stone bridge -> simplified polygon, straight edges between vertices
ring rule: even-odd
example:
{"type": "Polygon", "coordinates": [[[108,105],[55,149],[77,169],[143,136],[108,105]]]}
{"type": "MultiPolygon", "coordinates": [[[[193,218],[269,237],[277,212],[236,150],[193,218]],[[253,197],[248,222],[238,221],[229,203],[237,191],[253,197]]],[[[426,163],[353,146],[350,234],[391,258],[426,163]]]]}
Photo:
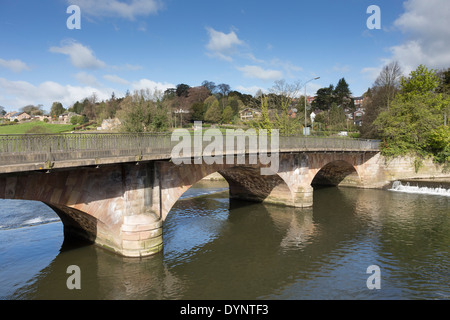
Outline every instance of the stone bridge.
{"type": "MultiPolygon", "coordinates": [[[[378,142],[361,140],[305,137],[280,137],[278,153],[279,167],[269,175],[261,175],[261,168],[271,168],[267,163],[252,161],[252,145],[249,141],[240,149],[236,146],[232,153],[225,155],[236,161],[219,163],[175,164],[171,156],[175,144],[170,135],[130,134],[72,134],[68,135],[36,135],[0,136],[0,198],[42,201],[59,215],[64,226],[65,237],[81,237],[119,254],[130,257],[140,257],[154,254],[163,250],[162,226],[173,205],[192,185],[216,171],[228,181],[230,198],[249,201],[296,207],[310,207],[313,203],[313,187],[324,185],[341,185],[365,188],[381,187],[385,180],[379,162],[378,142]],[[243,157],[246,161],[238,162],[236,157],[243,157]]],[[[216,153],[218,157],[226,157],[216,153]]]]}

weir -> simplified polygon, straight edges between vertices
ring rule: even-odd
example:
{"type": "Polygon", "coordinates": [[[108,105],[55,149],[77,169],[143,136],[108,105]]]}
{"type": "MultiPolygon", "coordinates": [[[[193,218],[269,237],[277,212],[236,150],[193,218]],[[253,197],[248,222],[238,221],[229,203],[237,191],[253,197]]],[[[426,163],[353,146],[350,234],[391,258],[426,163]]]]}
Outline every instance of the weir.
{"type": "Polygon", "coordinates": [[[446,184],[446,183],[430,181],[394,181],[391,188],[389,189],[390,191],[408,193],[433,195],[450,197],[450,183],[446,184]]]}

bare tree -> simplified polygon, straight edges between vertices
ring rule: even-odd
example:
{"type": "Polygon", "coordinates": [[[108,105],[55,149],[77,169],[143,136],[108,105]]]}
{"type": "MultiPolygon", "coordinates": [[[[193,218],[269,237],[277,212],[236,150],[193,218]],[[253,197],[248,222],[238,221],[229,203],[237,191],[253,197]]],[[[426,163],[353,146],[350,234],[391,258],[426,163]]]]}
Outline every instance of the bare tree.
{"type": "Polygon", "coordinates": [[[293,102],[294,98],[298,98],[302,85],[298,82],[291,84],[288,83],[284,80],[278,80],[270,90],[270,92],[276,96],[277,103],[279,103],[281,107],[281,115],[276,114],[276,125],[282,135],[287,135],[292,134],[296,131],[296,127],[295,122],[289,115],[289,108],[293,102]]]}
{"type": "Polygon", "coordinates": [[[400,66],[397,61],[394,61],[389,64],[383,67],[383,68],[375,82],[374,86],[379,88],[383,93],[383,97],[385,101],[388,110],[389,110],[391,101],[394,97],[399,85],[399,81],[403,74],[400,66]]]}

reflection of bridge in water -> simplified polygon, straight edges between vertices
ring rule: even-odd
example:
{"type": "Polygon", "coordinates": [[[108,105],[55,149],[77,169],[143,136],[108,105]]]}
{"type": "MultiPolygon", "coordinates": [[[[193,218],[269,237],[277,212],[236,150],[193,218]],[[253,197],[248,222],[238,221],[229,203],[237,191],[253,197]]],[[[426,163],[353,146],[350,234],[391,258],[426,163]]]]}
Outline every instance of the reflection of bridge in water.
{"type": "Polygon", "coordinates": [[[125,256],[141,256],[150,255],[160,251],[162,247],[162,225],[172,207],[182,194],[194,184],[212,173],[218,172],[228,181],[230,198],[295,207],[311,207],[313,202],[313,185],[349,185],[365,188],[377,185],[380,168],[377,161],[378,142],[365,140],[301,137],[279,137],[278,171],[270,175],[260,175],[260,168],[271,169],[267,163],[249,161],[256,152],[270,153],[270,149],[258,150],[247,139],[245,145],[226,149],[227,154],[214,153],[215,157],[237,158],[244,154],[244,164],[236,161],[208,164],[191,164],[175,165],[171,160],[171,152],[176,144],[169,135],[139,134],[68,134],[64,135],[24,135],[0,136],[0,198],[42,201],[55,210],[63,222],[66,236],[73,235],[87,239],[125,256]]]}

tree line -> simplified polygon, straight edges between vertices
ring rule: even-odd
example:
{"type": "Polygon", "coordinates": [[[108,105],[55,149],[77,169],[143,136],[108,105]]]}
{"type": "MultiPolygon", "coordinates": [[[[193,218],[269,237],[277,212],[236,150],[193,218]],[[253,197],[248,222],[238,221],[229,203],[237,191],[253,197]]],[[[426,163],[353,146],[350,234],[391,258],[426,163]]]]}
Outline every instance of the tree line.
{"type": "Polygon", "coordinates": [[[398,156],[412,154],[416,156],[416,168],[420,167],[424,158],[431,157],[439,163],[450,163],[450,130],[448,123],[450,112],[450,68],[439,70],[430,69],[423,65],[419,66],[407,76],[403,76],[400,66],[396,61],[384,67],[373,85],[365,94],[369,103],[365,104],[366,111],[361,129],[362,138],[378,139],[382,140],[382,153],[387,156],[398,156]]]}

